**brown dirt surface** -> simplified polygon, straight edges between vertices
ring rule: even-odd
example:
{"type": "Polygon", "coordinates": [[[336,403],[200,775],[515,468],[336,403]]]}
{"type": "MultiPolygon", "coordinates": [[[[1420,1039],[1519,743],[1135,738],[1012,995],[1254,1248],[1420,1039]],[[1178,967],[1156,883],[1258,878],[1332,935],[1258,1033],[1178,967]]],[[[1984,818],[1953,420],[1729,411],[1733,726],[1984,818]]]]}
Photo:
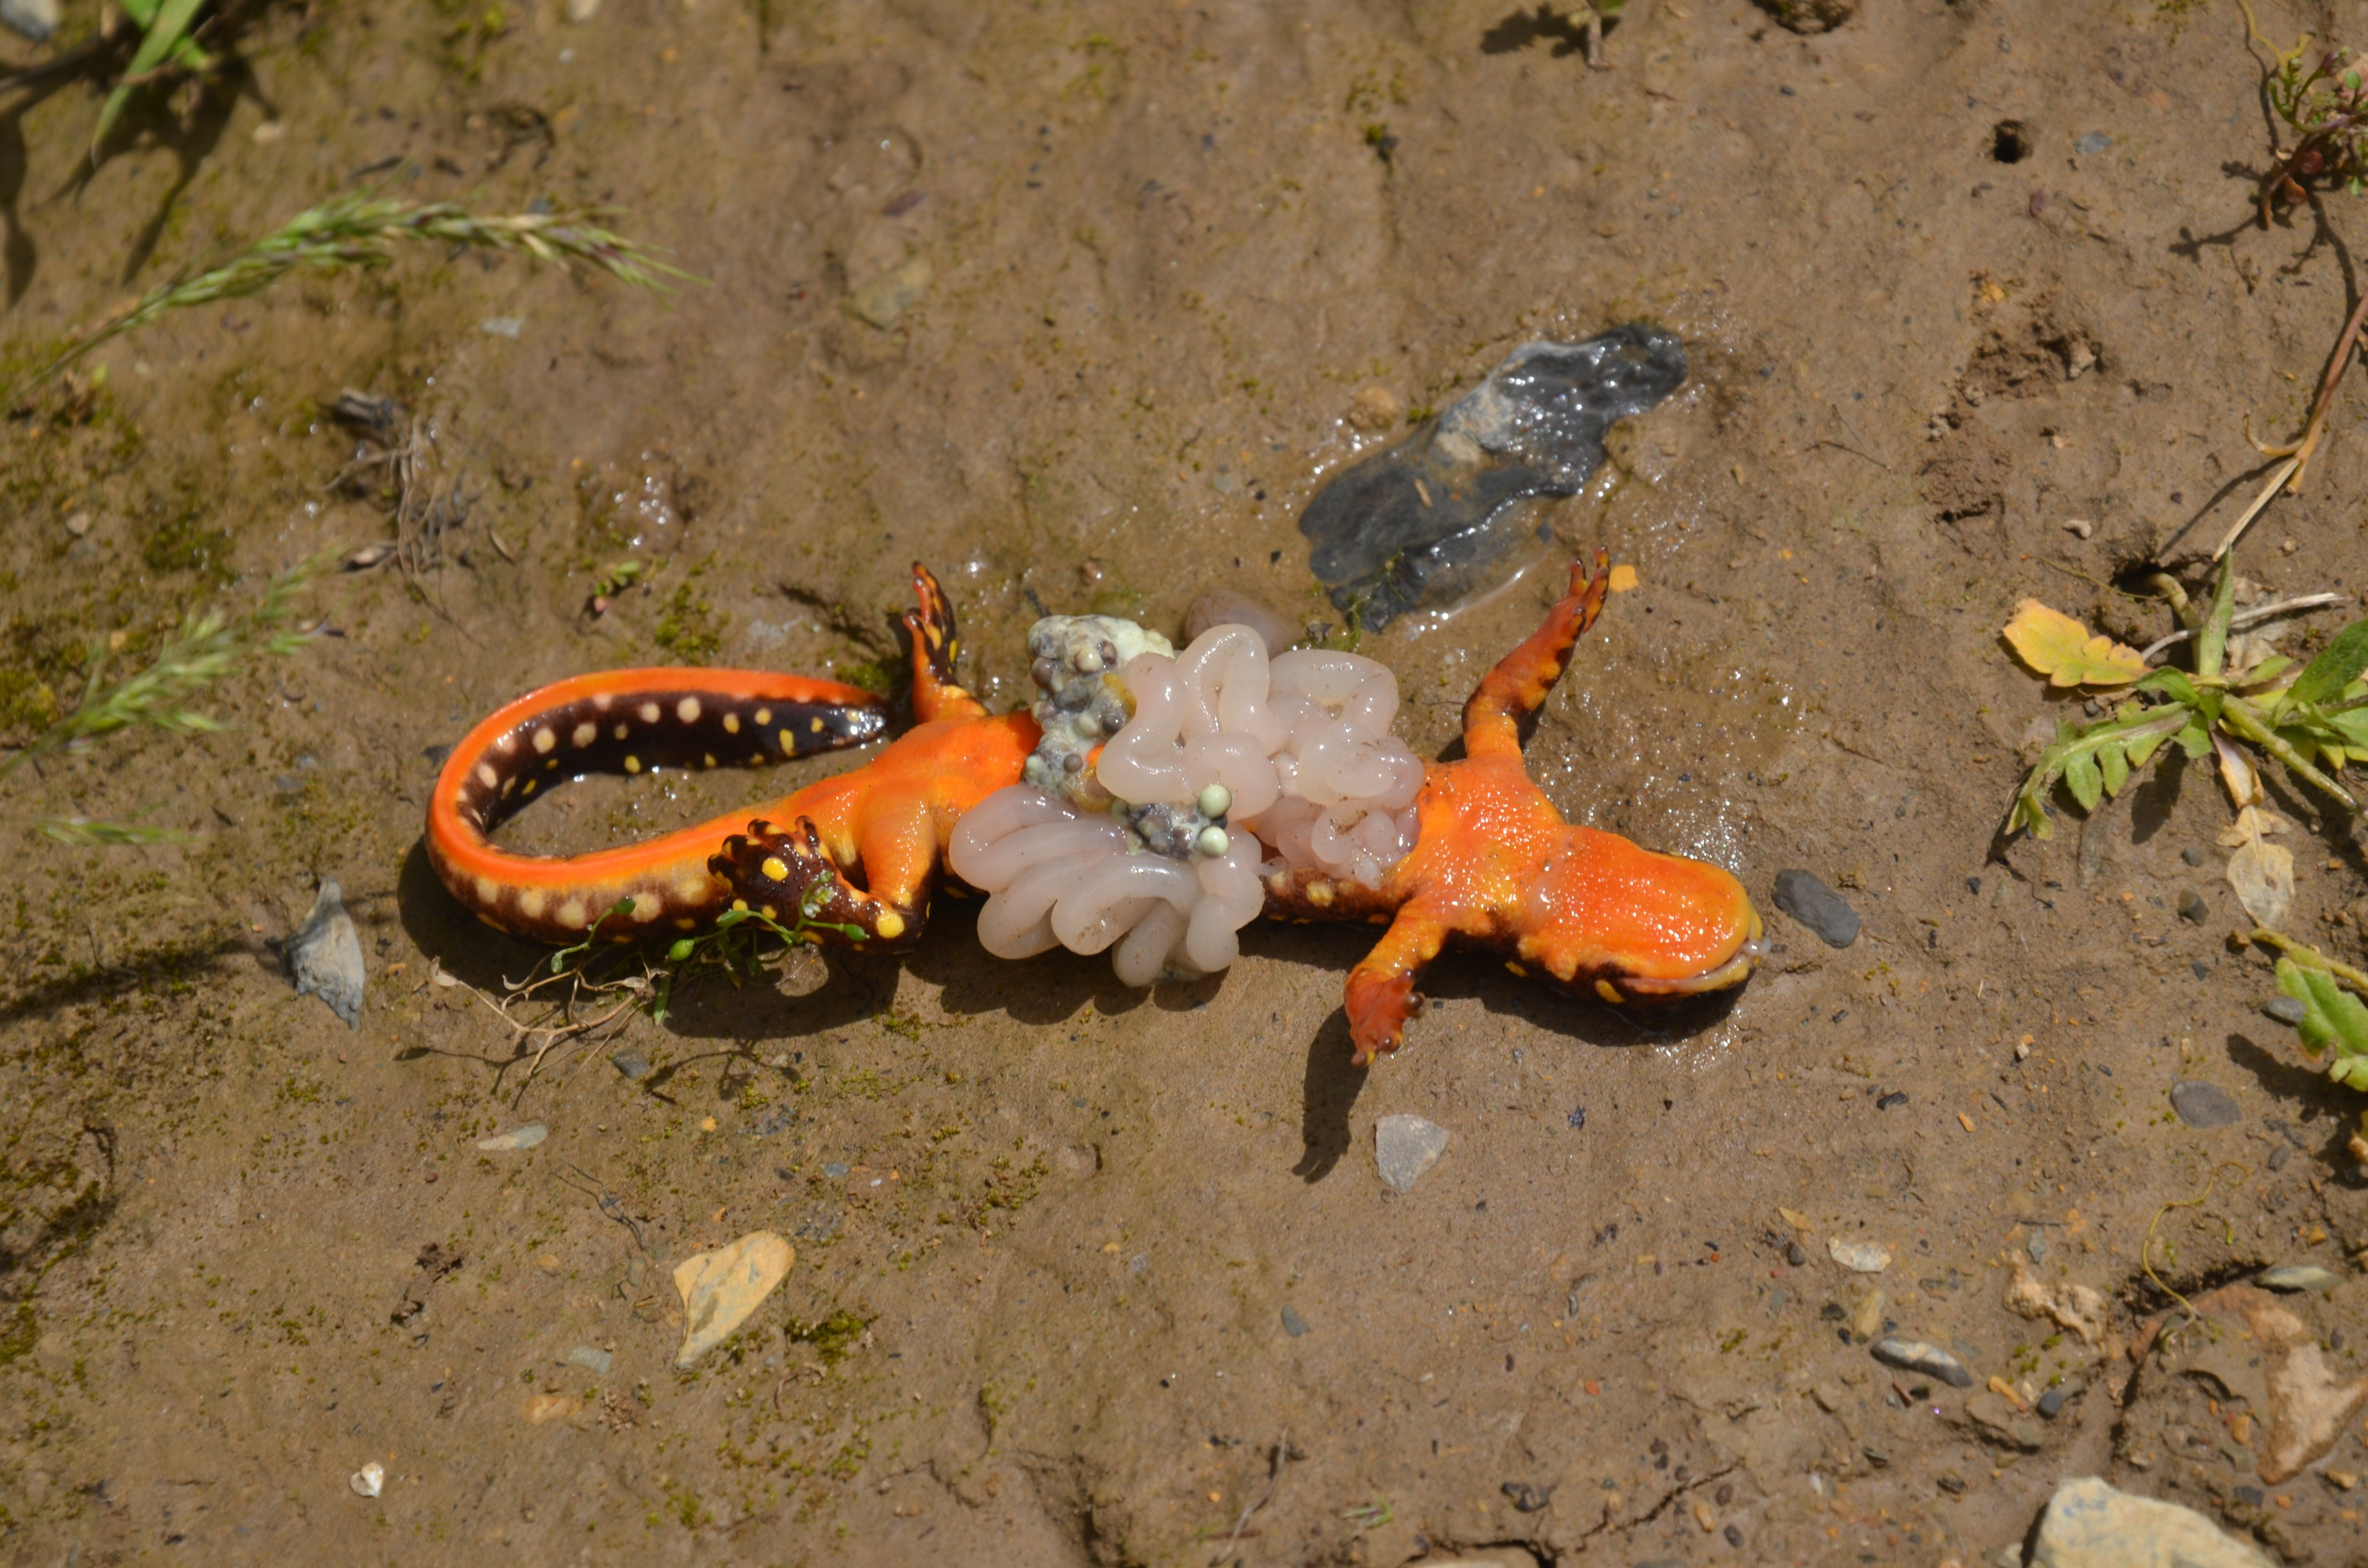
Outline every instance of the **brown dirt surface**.
{"type": "MultiPolygon", "coordinates": [[[[701,280],[665,301],[558,267],[437,248],[178,314],[115,343],[0,420],[0,724],[19,743],[72,700],[91,639],[129,668],[188,607],[247,604],[291,562],[393,536],[330,405],[345,387],[401,400],[468,507],[440,562],[333,577],[308,602],[328,634],[210,693],[216,733],[126,733],[0,785],[16,863],[0,1004],[0,1557],[10,1562],[1396,1563],[1497,1546],[1554,1562],[2010,1562],[2057,1481],[2084,1473],[2202,1509],[2299,1562],[2346,1562],[2362,1539],[2358,1422],[2317,1469],[2265,1488],[2252,1396],[2127,1358],[2167,1300],[2140,1266],[2191,1297],[2273,1262],[2332,1270],[2332,1292],[2280,1299],[2357,1376],[2368,1199],[2343,1145],[2359,1104],[2300,1060],[2220,873],[2227,805],[2209,770],[2175,763],[2045,845],[1996,836],[2047,698],[1996,636],[2024,596],[2160,635],[2169,611],[2111,586],[2151,557],[2189,581],[2263,472],[2245,437],[2296,430],[2348,309],[2368,210],[2340,192],[2258,227],[2265,121],[2235,1],[1901,0],[1803,36],[1739,0],[1634,0],[1591,70],[1567,10],[1501,1],[847,0],[398,5],[256,8],[211,85],[159,84],[92,158],[99,88],[65,75],[0,96],[0,343],[10,381],[110,306],[341,191],[602,205],[701,280]],[[468,922],[427,871],[418,836],[434,762],[479,714],[546,680],[600,666],[707,659],[894,684],[906,563],[931,562],[963,616],[968,680],[997,708],[1019,699],[1036,607],[1116,611],[1170,632],[1212,586],[1325,620],[1293,521],[1330,472],[1476,381],[1518,344],[1645,318],[1680,334],[1693,376],[1550,521],[1559,542],[1636,566],[1542,718],[1531,767],[1570,816],[1734,867],[1767,915],[1773,956],[1730,1008],[1640,1024],[1451,957],[1397,1057],[1356,1073],[1338,1002],[1361,932],[1259,927],[1223,977],[1129,993],[1098,959],[989,960],[956,903],[906,963],[837,957],[778,992],[709,984],[525,1073],[477,988],[525,975],[545,954],[468,922]],[[714,1356],[680,1372],[677,1262],[758,1228],[796,1246],[789,1282],[714,1356]],[[359,1029],[291,990],[273,951],[336,875],[370,968],[359,1029]],[[2103,1294],[2101,1344],[2007,1311],[2008,1259],[2040,1244],[2036,1278],[2103,1294]],[[1783,868],[1814,869],[1864,917],[1856,945],[1831,951],[1768,902],[1783,868]],[[1450,1129],[1441,1163],[1402,1197],[1374,1175],[1373,1122],[1401,1111],[1450,1129]],[[73,851],[30,833],[53,813],[142,817],[186,843],[73,851]],[[1941,1346],[1975,1374],[1964,1391],[1872,1359],[1885,1331],[1941,1346]],[[2242,1119],[2192,1130],[2169,1109],[2174,1081],[2217,1085],[2242,1119]],[[1846,1275],[1831,1241],[1887,1245],[1882,1276],[1846,1275]],[[538,1148],[481,1153],[479,1139],[534,1120],[538,1148]],[[2021,1404],[2056,1381],[2078,1391],[2051,1420],[2021,1404]]],[[[2265,591],[2362,590],[2368,437],[2349,392],[2305,487],[2254,527],[2244,570],[2265,591]]],[[[1446,744],[1470,685],[1550,597],[1543,573],[1477,608],[1363,640],[1399,673],[1417,749],[1446,744]]],[[[585,849],[762,800],[846,758],[759,775],[588,782],[523,818],[514,843],[585,849]]],[[[2294,932],[2357,953],[2360,827],[2271,780],[2298,861],[2294,932]]],[[[2260,0],[2279,42],[2360,15],[2260,0]]]]}

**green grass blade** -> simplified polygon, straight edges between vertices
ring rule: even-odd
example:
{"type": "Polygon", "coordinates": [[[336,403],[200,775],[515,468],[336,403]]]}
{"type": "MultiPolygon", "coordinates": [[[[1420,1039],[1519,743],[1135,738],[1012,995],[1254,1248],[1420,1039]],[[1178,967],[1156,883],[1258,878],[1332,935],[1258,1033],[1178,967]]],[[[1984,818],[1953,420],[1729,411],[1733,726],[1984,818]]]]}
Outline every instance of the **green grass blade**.
{"type": "Polygon", "coordinates": [[[124,74],[126,79],[116,85],[104,104],[92,138],[93,155],[131,99],[133,81],[155,70],[183,43],[203,0],[164,0],[145,25],[142,40],[124,74]]]}
{"type": "Polygon", "coordinates": [[[2236,580],[2233,550],[2221,558],[2221,568],[2212,607],[2196,638],[2196,675],[2205,677],[2217,677],[2223,671],[2232,614],[2236,580]]]}
{"type": "Polygon", "coordinates": [[[2368,668],[2368,619],[2343,629],[2310,663],[2287,690],[2288,700],[2318,705],[2337,698],[2368,668]]]}

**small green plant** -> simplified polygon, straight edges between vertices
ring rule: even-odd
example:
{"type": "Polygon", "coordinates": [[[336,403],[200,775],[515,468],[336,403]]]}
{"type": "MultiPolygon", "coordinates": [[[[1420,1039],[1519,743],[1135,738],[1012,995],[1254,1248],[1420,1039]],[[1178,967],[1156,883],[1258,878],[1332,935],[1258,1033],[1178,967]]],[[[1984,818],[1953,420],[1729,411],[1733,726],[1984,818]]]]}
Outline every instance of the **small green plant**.
{"type": "Polygon", "coordinates": [[[2312,184],[2337,186],[2354,196],[2368,188],[2368,89],[2347,48],[2330,47],[2305,66],[2312,39],[2305,34],[2290,51],[2276,56],[2264,86],[2271,109],[2295,137],[2294,144],[2282,153],[2260,184],[2259,200],[2262,225],[2269,226],[2273,200],[2304,201],[2312,184]]]}
{"type": "Polygon", "coordinates": [[[2115,794],[2169,741],[2193,759],[2233,743],[2275,758],[2290,774],[2351,809],[2357,803],[2335,776],[2368,752],[2368,621],[2345,627],[2305,668],[2277,654],[2241,669],[2228,669],[2235,578],[2233,552],[2223,556],[2214,599],[2191,634],[2194,651],[2192,673],[2167,667],[2138,676],[2144,665],[2135,652],[2095,638],[2076,645],[2056,623],[2082,631],[2076,622],[2027,600],[2005,632],[2025,662],[2062,685],[2123,686],[2126,698],[2109,717],[2081,727],[2064,721],[2029,774],[2009,812],[2007,827],[2044,839],[2053,833],[2045,801],[2060,778],[2084,813],[2115,794]]]}
{"type": "Polygon", "coordinates": [[[169,68],[195,74],[211,69],[213,62],[190,34],[204,0],[124,0],[124,11],[142,30],[141,41],[123,74],[105,100],[92,136],[92,153],[95,160],[100,144],[130,102],[132,93],[169,68]]]}
{"type": "Polygon", "coordinates": [[[339,199],[299,214],[273,233],[204,272],[157,288],[79,338],[8,395],[8,403],[101,346],[174,310],[251,296],[290,275],[373,268],[392,264],[397,244],[408,242],[526,255],[560,265],[580,261],[634,287],[667,293],[667,279],[692,278],[657,258],[655,253],[594,223],[603,210],[497,215],[477,214],[454,202],[417,204],[363,195],[339,199]]]}
{"type": "MultiPolygon", "coordinates": [[[[298,596],[321,568],[309,561],[275,578],[256,608],[234,619],[219,608],[189,612],[145,666],[119,681],[107,679],[108,644],[92,643],[81,695],[74,707],[0,764],[0,780],[24,766],[85,748],[102,736],[142,726],[182,737],[219,730],[221,722],[191,706],[199,696],[258,655],[287,656],[310,642],[313,634],[290,627],[298,596]]],[[[40,830],[59,842],[81,846],[154,843],[186,836],[170,830],[128,822],[106,822],[75,817],[42,820],[40,830]]]]}

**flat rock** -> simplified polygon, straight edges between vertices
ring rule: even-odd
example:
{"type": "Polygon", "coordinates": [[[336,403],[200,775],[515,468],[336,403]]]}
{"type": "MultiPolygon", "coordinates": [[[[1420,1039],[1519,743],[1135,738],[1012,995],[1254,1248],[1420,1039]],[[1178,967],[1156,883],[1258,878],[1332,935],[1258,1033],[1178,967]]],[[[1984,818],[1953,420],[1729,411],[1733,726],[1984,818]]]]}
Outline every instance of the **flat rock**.
{"type": "Polygon", "coordinates": [[[1683,382],[1689,368],[1679,341],[1658,328],[1632,323],[1577,344],[1535,341],[1518,347],[1474,389],[1395,444],[1341,471],[1310,501],[1298,524],[1311,549],[1310,565],[1338,608],[1365,631],[1378,630],[1409,608],[1444,607],[1494,585],[1543,550],[1536,500],[1577,494],[1605,457],[1605,434],[1612,424],[1656,406],[1683,382]]]}
{"type": "Polygon", "coordinates": [[[1992,1391],[1984,1391],[1967,1398],[1962,1415],[1964,1422],[1974,1426],[1981,1437],[1998,1446],[2009,1447],[2024,1452],[2036,1452],[2045,1442],[2046,1434],[2040,1423],[2023,1413],[2016,1404],[1992,1391]]]}
{"type": "Polygon", "coordinates": [[[785,1276],[795,1259],[794,1248],[777,1233],[754,1232],[722,1248],[690,1256],[676,1267],[673,1278],[685,1307],[685,1341],[677,1356],[678,1366],[688,1366],[729,1335],[752,1315],[785,1276]]]}
{"type": "Polygon", "coordinates": [[[1878,1274],[1889,1267],[1894,1256],[1890,1249],[1873,1242],[1847,1242],[1839,1238],[1831,1238],[1828,1244],[1828,1253],[1833,1261],[1854,1273],[1878,1274]]]}
{"type": "Polygon", "coordinates": [[[2223,1532],[2203,1516],[2179,1506],[2122,1493],[2097,1477],[2085,1477],[2060,1484],[2042,1517],[2030,1568],[2271,1568],[2270,1559],[2223,1532]]]}
{"type": "Polygon", "coordinates": [[[2289,1265],[2271,1267],[2257,1275],[2255,1282],[2267,1289],[2283,1292],[2324,1292],[2333,1289],[2341,1282],[2340,1277],[2325,1268],[2305,1265],[2289,1265]]]}
{"type": "Polygon", "coordinates": [[[1802,869],[1781,870],[1774,880],[1774,902],[1778,908],[1809,929],[1833,949],[1846,949],[1853,943],[1862,928],[1860,915],[1838,893],[1811,872],[1802,869]]]}
{"type": "Polygon", "coordinates": [[[36,42],[46,41],[56,31],[61,20],[59,0],[0,0],[0,24],[36,42]]]}
{"type": "Polygon", "coordinates": [[[1925,1342],[1897,1337],[1886,1337],[1873,1343],[1870,1353],[1884,1363],[1902,1369],[1929,1375],[1957,1388],[1972,1387],[1975,1380],[1971,1371],[1958,1359],[1938,1346],[1925,1342]]]}
{"type": "Polygon", "coordinates": [[[338,880],[329,876],[321,880],[313,907],[281,949],[298,995],[316,994],[347,1027],[358,1029],[365,986],[364,960],[356,930],[343,905],[338,880]]]}
{"type": "Polygon", "coordinates": [[[1436,1164],[1451,1139],[1447,1130],[1419,1116],[1401,1113],[1381,1117],[1375,1126],[1375,1154],[1378,1172],[1385,1184],[1403,1194],[1436,1164]]]}
{"type": "Polygon", "coordinates": [[[519,1151],[535,1147],[544,1142],[548,1135],[547,1124],[538,1121],[525,1124],[505,1132],[478,1141],[476,1147],[483,1152],[519,1151]]]}
{"type": "Polygon", "coordinates": [[[2215,1085],[2199,1081],[2182,1081],[2173,1085],[2169,1096],[2172,1108],[2182,1122],[2191,1128],[2208,1129],[2236,1124],[2242,1119],[2242,1112],[2232,1097],[2215,1085]]]}

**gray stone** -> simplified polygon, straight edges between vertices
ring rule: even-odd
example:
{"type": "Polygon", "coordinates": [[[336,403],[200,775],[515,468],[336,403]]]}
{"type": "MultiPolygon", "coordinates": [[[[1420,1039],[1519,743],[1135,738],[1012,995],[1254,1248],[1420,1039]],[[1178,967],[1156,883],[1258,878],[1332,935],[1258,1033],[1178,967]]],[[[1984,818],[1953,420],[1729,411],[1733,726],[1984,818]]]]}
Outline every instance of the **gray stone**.
{"type": "Polygon", "coordinates": [[[613,1363],[613,1356],[611,1352],[586,1345],[576,1345],[568,1353],[566,1358],[568,1364],[588,1369],[598,1375],[606,1375],[610,1369],[613,1363]]]}
{"type": "Polygon", "coordinates": [[[62,19],[58,0],[0,0],[0,24],[37,42],[45,41],[54,33],[62,19]]]}
{"type": "Polygon", "coordinates": [[[2321,1292],[2331,1290],[2341,1282],[2340,1277],[2325,1268],[2307,1265],[2286,1265],[2269,1268],[2256,1277],[2256,1283],[2270,1290],[2286,1292],[2321,1292]]]}
{"type": "Polygon", "coordinates": [[[1436,1164],[1450,1140],[1449,1131],[1417,1115],[1395,1114],[1380,1118],[1375,1128],[1375,1155],[1378,1172],[1384,1183],[1400,1193],[1408,1192],[1416,1182],[1436,1164]]]}
{"type": "Polygon", "coordinates": [[[1282,1327],[1287,1335],[1292,1337],[1298,1337],[1310,1332],[1310,1325],[1304,1321],[1292,1305],[1287,1303],[1281,1306],[1280,1315],[1282,1327]]]}
{"type": "Polygon", "coordinates": [[[2294,997],[2281,995],[2270,999],[2263,1006],[2263,1012],[2271,1018],[2290,1026],[2298,1026],[2306,1018],[2308,1009],[2305,1003],[2294,997]]]}
{"type": "Polygon", "coordinates": [[[652,1065],[646,1054],[638,1049],[629,1047],[613,1054],[610,1059],[612,1065],[630,1081],[638,1081],[649,1074],[652,1065]]]}
{"type": "Polygon", "coordinates": [[[1961,1415],[1962,1422],[1971,1425],[1984,1439],[1997,1446],[2010,1448],[2025,1452],[2036,1452],[2045,1444],[2045,1431],[2038,1423],[2021,1413],[2018,1406],[1998,1393],[1985,1390],[1967,1398],[1961,1415]]]}
{"type": "Polygon", "coordinates": [[[358,1029],[365,986],[364,960],[355,927],[343,907],[338,880],[331,876],[321,880],[314,906],[281,949],[298,994],[315,994],[349,1028],[358,1029]]]}
{"type": "Polygon", "coordinates": [[[538,1121],[525,1124],[507,1131],[480,1140],[475,1146],[482,1152],[513,1152],[534,1148],[543,1142],[548,1135],[547,1124],[538,1121]]]}
{"type": "Polygon", "coordinates": [[[2078,1392],[2078,1386],[2063,1386],[2049,1389],[2041,1394],[2035,1403],[2035,1408],[2042,1416],[2052,1421],[2059,1415],[2070,1397],[2078,1392]]]}
{"type": "Polygon", "coordinates": [[[2196,925],[2203,925],[2209,918],[2209,907],[2205,901],[2192,889],[2182,892],[2178,900],[2178,912],[2181,917],[2196,925]]]}
{"type": "Polygon", "coordinates": [[[2043,1262],[2050,1248],[2044,1231],[2034,1230],[2025,1242],[2025,1252],[2034,1265],[2043,1262]]]}
{"type": "Polygon", "coordinates": [[[2203,1517],[2179,1506],[2122,1493],[2094,1476],[2066,1482],[2058,1487],[2041,1520],[2030,1568],[2271,1568],[2270,1559],[2221,1531],[2203,1517]]]}
{"type": "Polygon", "coordinates": [[[2074,148],[2076,154],[2083,156],[2094,155],[2110,148],[2112,144],[2112,137],[2100,131],[2089,131],[2077,139],[2074,148]]]}
{"type": "Polygon", "coordinates": [[[1952,1355],[1930,1343],[1898,1337],[1886,1337],[1873,1343],[1870,1353],[1877,1359],[1900,1369],[1927,1374],[1957,1388],[1972,1387],[1975,1381],[1972,1372],[1952,1355]]]}
{"type": "Polygon", "coordinates": [[[1398,442],[1336,473],[1309,504],[1297,525],[1311,545],[1310,566],[1336,606],[1363,630],[1377,631],[1408,609],[1445,607],[1495,585],[1543,549],[1539,502],[1577,494],[1606,456],[1606,434],[1616,422],[1645,413],[1676,391],[1687,375],[1687,358],[1677,338],[1654,326],[1632,323],[1581,343],[1533,342],[1519,347],[1476,387],[1398,442]]]}
{"type": "Polygon", "coordinates": [[[1777,873],[1774,883],[1774,902],[1779,908],[1815,933],[1831,948],[1850,948],[1861,932],[1861,917],[1840,896],[1810,871],[1787,869],[1777,873]]]}
{"type": "Polygon", "coordinates": [[[2169,1095],[2172,1108],[2182,1122],[2191,1128],[2208,1129],[2232,1125],[2243,1119],[2241,1110],[2230,1096],[2216,1085],[2200,1081],[2182,1081],[2174,1085],[2169,1095]]]}

